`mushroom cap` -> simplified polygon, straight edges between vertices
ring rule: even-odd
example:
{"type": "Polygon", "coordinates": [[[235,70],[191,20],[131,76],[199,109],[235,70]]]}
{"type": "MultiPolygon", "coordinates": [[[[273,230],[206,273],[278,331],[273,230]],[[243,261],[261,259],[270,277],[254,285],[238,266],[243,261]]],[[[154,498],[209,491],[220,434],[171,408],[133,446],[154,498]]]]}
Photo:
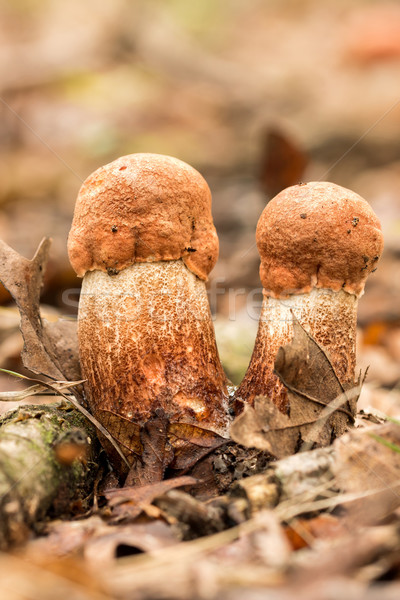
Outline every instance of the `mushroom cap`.
{"type": "Polygon", "coordinates": [[[87,271],[100,270],[115,274],[133,263],[163,261],[182,259],[188,268],[201,279],[206,280],[217,259],[219,246],[211,212],[211,193],[206,182],[199,172],[187,164],[175,158],[163,155],[142,153],[124,156],[98,169],[86,179],[79,192],[68,242],[68,251],[71,264],[78,276],[83,277],[87,271]]]}
{"type": "Polygon", "coordinates": [[[329,182],[311,182],[290,187],[281,192],[267,204],[258,222],[256,238],[261,259],[260,276],[264,289],[264,293],[273,297],[286,297],[291,294],[307,293],[314,287],[331,289],[335,291],[342,289],[358,296],[362,294],[366,280],[370,272],[375,269],[383,249],[383,238],[379,220],[366,200],[350,190],[329,182]]]}

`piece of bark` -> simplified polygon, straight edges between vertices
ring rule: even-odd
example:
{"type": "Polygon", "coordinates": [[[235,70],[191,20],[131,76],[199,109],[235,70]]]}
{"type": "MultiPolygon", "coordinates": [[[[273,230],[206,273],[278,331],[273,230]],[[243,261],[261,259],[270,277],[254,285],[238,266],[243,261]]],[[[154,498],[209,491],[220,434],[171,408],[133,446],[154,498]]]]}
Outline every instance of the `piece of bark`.
{"type": "Polygon", "coordinates": [[[96,457],[98,449],[94,428],[77,410],[66,407],[60,402],[52,405],[40,406],[24,406],[8,413],[0,420],[0,549],[4,549],[11,545],[22,543],[32,529],[50,512],[53,516],[73,513],[79,504],[89,493],[97,470],[96,457]]]}
{"type": "Polygon", "coordinates": [[[181,535],[184,540],[195,539],[202,536],[210,535],[227,528],[222,510],[210,504],[198,501],[187,493],[174,489],[155,499],[154,504],[163,512],[166,519],[175,524],[176,528],[181,532],[181,535]]]}
{"type": "Polygon", "coordinates": [[[273,508],[286,499],[292,499],[305,493],[309,493],[322,484],[332,482],[332,487],[336,492],[334,477],[335,450],[333,446],[324,448],[318,449],[293,455],[271,464],[269,468],[264,473],[248,477],[237,482],[230,489],[229,496],[239,501],[240,511],[247,518],[264,509],[273,508]]]}
{"type": "MultiPolygon", "coordinates": [[[[395,423],[384,424],[356,429],[336,440],[332,446],[299,453],[272,463],[264,473],[246,478],[235,483],[231,488],[229,494],[231,498],[236,500],[242,515],[248,518],[263,509],[272,508],[288,500],[292,504],[286,516],[289,518],[310,512],[314,502],[316,511],[322,508],[317,502],[323,498],[332,497],[331,507],[340,506],[344,507],[353,525],[376,523],[381,521],[400,506],[399,482],[400,478],[400,427],[395,423]],[[301,502],[304,507],[302,512],[301,502]]],[[[325,508],[329,508],[329,499],[325,508]]]]}

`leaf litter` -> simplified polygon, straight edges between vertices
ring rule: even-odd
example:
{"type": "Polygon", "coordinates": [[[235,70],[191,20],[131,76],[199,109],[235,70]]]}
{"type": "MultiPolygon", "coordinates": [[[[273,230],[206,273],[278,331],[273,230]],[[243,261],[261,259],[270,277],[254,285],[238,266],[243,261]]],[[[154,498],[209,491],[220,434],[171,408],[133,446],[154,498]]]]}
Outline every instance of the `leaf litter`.
{"type": "MultiPolygon", "coordinates": [[[[148,473],[163,477],[168,458],[151,450],[156,426],[164,449],[166,434],[179,437],[183,448],[197,435],[170,424],[168,432],[160,414],[140,437],[143,448],[149,448],[142,477],[138,468],[127,488],[103,487],[95,506],[98,514],[64,522],[50,521],[42,524],[42,537],[32,540],[19,550],[19,558],[10,564],[7,555],[0,555],[0,573],[9,567],[18,581],[18,572],[41,588],[40,576],[29,568],[34,565],[38,574],[44,572],[76,593],[66,558],[79,566],[85,584],[78,586],[81,597],[151,598],[237,598],[258,590],[261,599],[267,589],[273,590],[278,600],[292,597],[323,598],[325,582],[352,591],[353,597],[369,598],[370,582],[379,587],[379,580],[397,568],[400,545],[400,529],[396,513],[400,505],[400,428],[397,422],[371,426],[364,415],[364,427],[352,430],[362,378],[352,390],[342,387],[326,354],[297,322],[293,341],[278,352],[274,369],[288,390],[290,410],[285,416],[266,398],[260,397],[236,419],[232,427],[232,442],[221,446],[200,433],[193,455],[175,454],[175,468],[182,476],[156,481],[148,473]],[[210,495],[206,501],[201,499],[205,489],[191,473],[207,473],[199,467],[206,464],[221,477],[225,471],[225,493],[210,495]],[[270,457],[259,472],[246,465],[239,476],[227,459],[230,450],[236,458],[248,454],[254,466],[254,448],[270,457]],[[89,585],[95,576],[96,586],[89,585]]],[[[32,385],[14,396],[20,399],[47,389],[84,411],[76,338],[76,324],[71,321],[42,322],[38,299],[50,241],[44,239],[31,262],[0,242],[0,277],[19,307],[24,341],[23,362],[28,369],[47,380],[25,377],[32,385]]],[[[395,582],[379,591],[381,599],[400,587],[395,582]]],[[[129,435],[136,436],[120,424],[130,446],[129,435]]]]}

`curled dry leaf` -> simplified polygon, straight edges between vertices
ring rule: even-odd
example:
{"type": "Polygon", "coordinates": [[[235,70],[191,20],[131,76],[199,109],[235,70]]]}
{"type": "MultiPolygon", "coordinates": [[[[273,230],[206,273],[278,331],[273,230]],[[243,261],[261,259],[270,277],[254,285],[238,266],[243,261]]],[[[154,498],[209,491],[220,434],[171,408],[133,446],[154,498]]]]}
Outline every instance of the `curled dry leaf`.
{"type": "Polygon", "coordinates": [[[189,476],[184,476],[136,487],[114,488],[104,492],[109,504],[113,511],[113,520],[120,521],[124,519],[134,520],[143,511],[158,497],[173,489],[178,487],[194,485],[197,480],[189,476]]]}
{"type": "Polygon", "coordinates": [[[326,446],[334,439],[343,434],[354,421],[357,400],[361,387],[360,381],[354,388],[345,390],[338,378],[328,356],[324,351],[296,320],[294,326],[294,335],[291,343],[279,349],[275,362],[275,372],[288,390],[289,414],[285,416],[268,398],[261,396],[255,399],[254,408],[247,405],[244,411],[234,422],[231,428],[231,437],[238,443],[268,451],[277,458],[287,456],[306,446],[326,446]]]}
{"type": "Polygon", "coordinates": [[[50,238],[44,238],[41,242],[32,261],[23,257],[0,239],[0,280],[13,297],[19,309],[21,320],[20,327],[24,341],[24,348],[22,354],[23,363],[26,368],[37,374],[43,374],[53,379],[60,380],[72,379],[76,380],[81,378],[79,364],[76,333],[76,324],[72,321],[60,321],[44,324],[40,314],[40,294],[51,241],[50,238]]]}

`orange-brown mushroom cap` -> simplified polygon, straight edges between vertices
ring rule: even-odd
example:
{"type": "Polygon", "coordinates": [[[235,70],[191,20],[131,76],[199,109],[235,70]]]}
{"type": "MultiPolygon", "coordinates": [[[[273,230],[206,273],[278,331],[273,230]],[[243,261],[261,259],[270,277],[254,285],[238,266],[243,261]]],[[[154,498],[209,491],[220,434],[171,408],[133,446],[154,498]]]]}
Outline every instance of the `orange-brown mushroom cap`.
{"type": "Polygon", "coordinates": [[[256,239],[261,259],[260,276],[266,294],[275,297],[284,297],[292,294],[307,293],[314,287],[331,289],[335,291],[342,289],[357,296],[362,294],[367,276],[375,268],[383,249],[383,238],[379,220],[368,203],[356,193],[332,183],[322,182],[311,182],[290,187],[284,190],[268,203],[258,222],[256,239]]]}
{"type": "Polygon", "coordinates": [[[72,226],[68,241],[68,249],[71,265],[81,278],[88,271],[99,270],[115,273],[136,262],[151,262],[182,259],[188,268],[201,279],[206,280],[218,257],[218,241],[211,214],[211,195],[208,185],[198,171],[180,160],[167,156],[143,153],[124,156],[100,168],[87,178],[81,188],[77,199],[72,226]]]}

